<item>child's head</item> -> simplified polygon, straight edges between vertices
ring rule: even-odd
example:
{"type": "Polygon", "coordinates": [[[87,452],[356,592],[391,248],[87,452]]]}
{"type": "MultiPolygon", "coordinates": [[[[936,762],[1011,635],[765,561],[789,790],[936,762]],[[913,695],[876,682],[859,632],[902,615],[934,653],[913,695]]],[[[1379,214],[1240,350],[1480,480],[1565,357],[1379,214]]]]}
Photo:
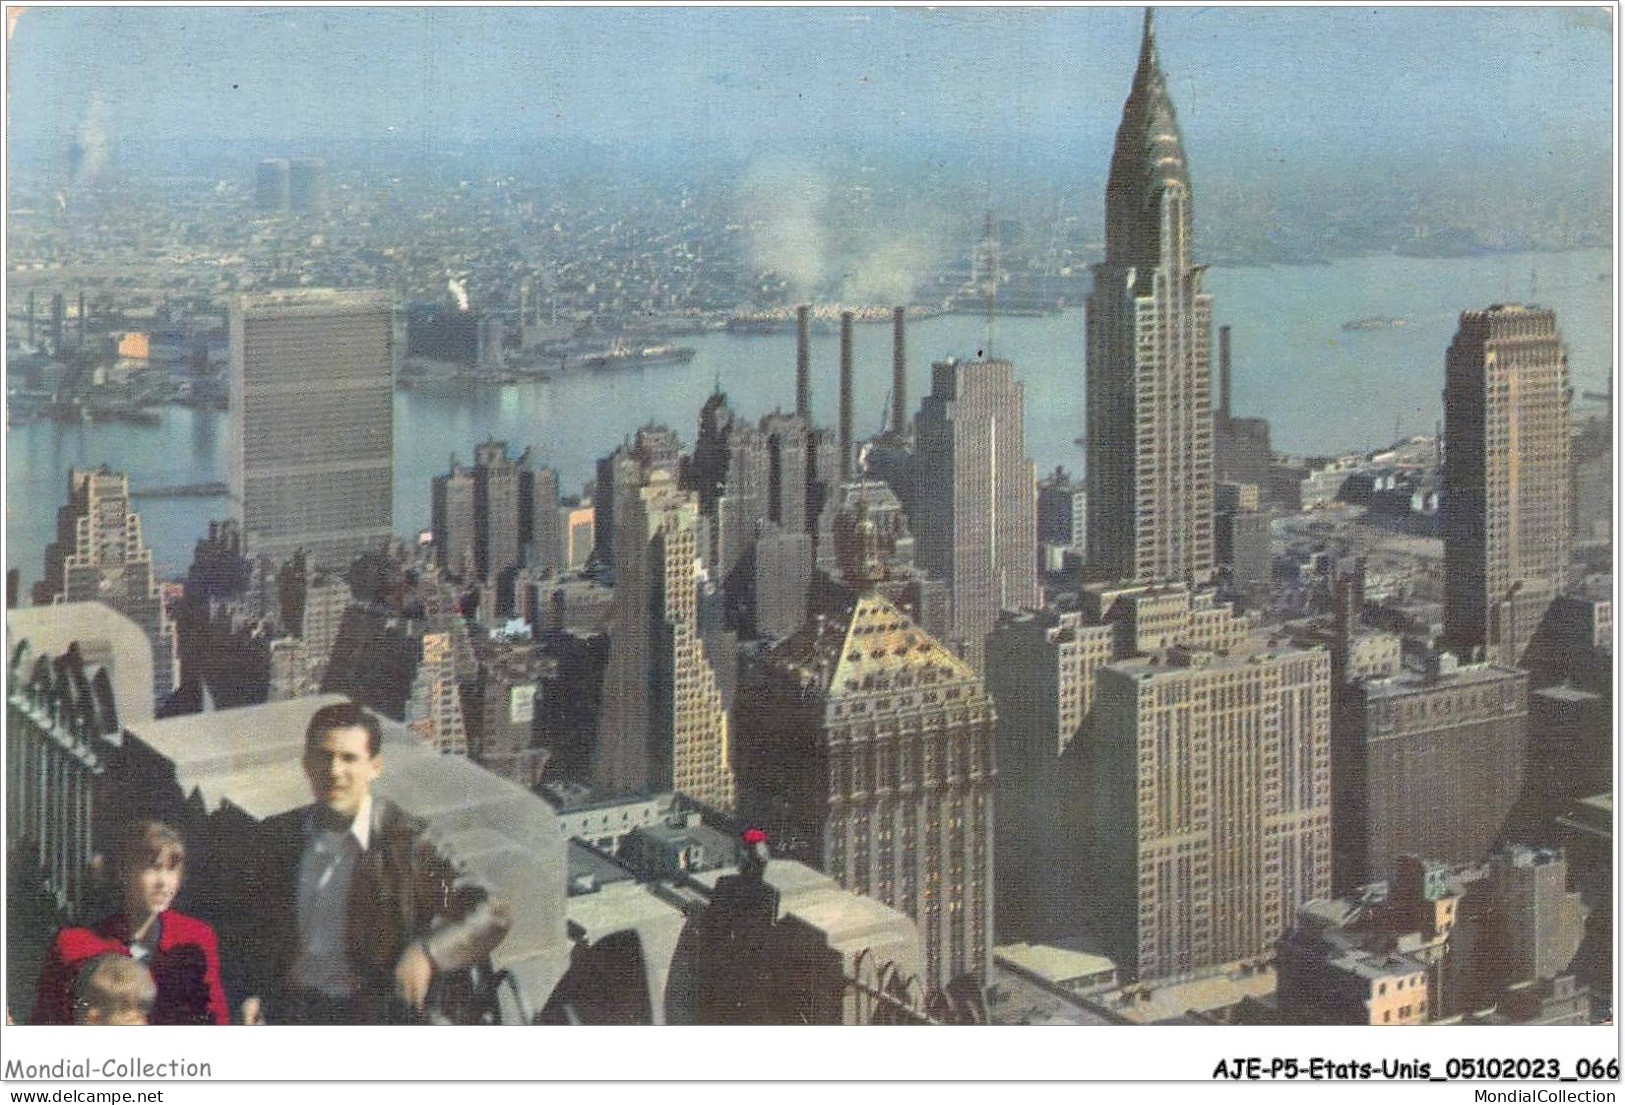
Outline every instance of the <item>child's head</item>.
{"type": "Polygon", "coordinates": [[[146,1025],[156,997],[156,986],[149,970],[142,964],[123,954],[107,953],[90,960],[81,968],[76,984],[74,1007],[75,1023],[91,1025],[146,1025]]]}
{"type": "Polygon", "coordinates": [[[170,909],[183,877],[186,853],[184,839],[172,828],[158,821],[142,820],[128,826],[117,847],[116,864],[123,890],[126,913],[133,918],[144,918],[170,909]]]}

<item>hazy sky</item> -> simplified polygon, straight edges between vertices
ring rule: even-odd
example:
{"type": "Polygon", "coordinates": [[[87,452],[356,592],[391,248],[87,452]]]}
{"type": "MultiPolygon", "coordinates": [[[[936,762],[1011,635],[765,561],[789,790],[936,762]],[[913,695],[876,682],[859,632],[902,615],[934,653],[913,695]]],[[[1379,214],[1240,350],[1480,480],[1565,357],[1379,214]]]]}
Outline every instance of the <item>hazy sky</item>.
{"type": "MultiPolygon", "coordinates": [[[[1087,148],[1101,159],[1132,75],[1141,18],[1140,8],[1040,9],[481,9],[459,8],[60,8],[23,12],[9,43],[12,136],[66,144],[89,125],[104,128],[110,140],[202,137],[263,140],[266,147],[319,148],[323,139],[496,140],[506,146],[544,145],[557,138],[711,147],[732,157],[769,147],[811,149],[831,141],[900,146],[981,144],[992,157],[1039,145],[1087,148]]],[[[1426,145],[1605,156],[1611,144],[1612,20],[1607,8],[1435,9],[1185,7],[1158,9],[1158,41],[1194,159],[1236,156],[1253,160],[1407,151],[1426,145]]]]}

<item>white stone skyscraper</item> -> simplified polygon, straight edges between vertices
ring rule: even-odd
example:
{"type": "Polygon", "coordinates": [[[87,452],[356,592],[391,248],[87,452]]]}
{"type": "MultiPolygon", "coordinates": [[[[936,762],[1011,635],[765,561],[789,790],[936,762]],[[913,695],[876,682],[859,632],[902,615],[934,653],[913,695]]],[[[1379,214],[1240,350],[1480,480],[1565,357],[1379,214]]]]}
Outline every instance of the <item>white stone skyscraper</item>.
{"type": "Polygon", "coordinates": [[[1083,739],[1088,797],[1077,806],[1085,822],[1078,910],[1125,978],[1147,980],[1190,975],[1269,955],[1306,902],[1331,895],[1331,814],[1330,653],[1283,648],[1260,636],[1217,652],[1182,645],[1101,668],[1096,678],[1091,725],[1083,739]]]}
{"type": "Polygon", "coordinates": [[[392,535],[393,459],[393,310],[383,293],[306,289],[237,298],[232,309],[228,480],[233,518],[241,524],[245,554],[283,559],[302,547],[318,566],[343,568],[359,553],[382,546],[392,535]]]}
{"type": "Polygon", "coordinates": [[[980,672],[987,633],[992,631],[1002,610],[1032,606],[1038,602],[1036,548],[1036,471],[1025,455],[1023,385],[1015,380],[1011,361],[979,358],[973,361],[948,360],[932,364],[932,392],[924,399],[915,423],[915,481],[912,519],[920,567],[948,583],[952,596],[953,639],[962,644],[966,658],[980,672]]]}
{"type": "Polygon", "coordinates": [[[1516,305],[1497,305],[1483,311],[1464,312],[1448,354],[1444,406],[1443,516],[1445,545],[1445,632],[1451,643],[1465,654],[1482,647],[1488,659],[1507,666],[1518,666],[1553,600],[1569,580],[1571,547],[1570,388],[1566,356],[1552,310],[1516,305]]]}
{"type": "Polygon", "coordinates": [[[1138,66],[1116,138],[1106,197],[1106,258],[1094,268],[1094,285],[1086,306],[1087,571],[1096,580],[1207,582],[1213,570],[1213,418],[1211,402],[1211,298],[1202,292],[1202,267],[1190,260],[1191,188],[1176,117],[1158,57],[1148,9],[1138,66]]]}
{"type": "Polygon", "coordinates": [[[161,706],[174,690],[177,680],[176,630],[164,605],[151,554],[143,538],[141,520],[131,507],[128,478],[104,465],[94,470],[71,469],[68,482],[68,502],[58,510],[56,539],[46,548],[43,579],[34,586],[34,605],[101,601],[139,625],[151,641],[154,704],[161,706]]]}

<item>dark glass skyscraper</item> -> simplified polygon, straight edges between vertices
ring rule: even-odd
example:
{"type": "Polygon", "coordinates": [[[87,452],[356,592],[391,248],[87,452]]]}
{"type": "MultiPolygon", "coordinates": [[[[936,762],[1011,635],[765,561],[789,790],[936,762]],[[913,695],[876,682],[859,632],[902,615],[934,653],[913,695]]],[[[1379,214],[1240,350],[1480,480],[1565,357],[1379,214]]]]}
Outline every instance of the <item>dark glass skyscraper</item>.
{"type": "Polygon", "coordinates": [[[1211,298],[1201,291],[1201,269],[1190,258],[1191,187],[1175,114],[1157,54],[1148,10],[1138,66],[1117,135],[1106,197],[1106,259],[1094,268],[1094,286],[1086,307],[1086,441],[1088,461],[1088,571],[1095,580],[1207,581],[1213,569],[1213,418],[1211,404],[1211,298]]]}

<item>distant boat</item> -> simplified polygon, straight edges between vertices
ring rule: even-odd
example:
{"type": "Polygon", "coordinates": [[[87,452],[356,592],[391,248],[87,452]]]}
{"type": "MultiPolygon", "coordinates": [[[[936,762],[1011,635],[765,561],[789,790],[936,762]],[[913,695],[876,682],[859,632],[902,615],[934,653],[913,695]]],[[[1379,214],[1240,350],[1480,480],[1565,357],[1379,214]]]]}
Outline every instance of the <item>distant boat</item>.
{"type": "Polygon", "coordinates": [[[1345,331],[1365,331],[1398,328],[1407,325],[1408,320],[1404,318],[1397,318],[1373,316],[1349,321],[1342,324],[1341,329],[1345,331]]]}
{"type": "Polygon", "coordinates": [[[616,340],[608,350],[583,357],[581,363],[583,367],[598,370],[666,363],[685,363],[693,359],[696,353],[693,348],[662,344],[634,347],[622,340],[616,340]]]}

